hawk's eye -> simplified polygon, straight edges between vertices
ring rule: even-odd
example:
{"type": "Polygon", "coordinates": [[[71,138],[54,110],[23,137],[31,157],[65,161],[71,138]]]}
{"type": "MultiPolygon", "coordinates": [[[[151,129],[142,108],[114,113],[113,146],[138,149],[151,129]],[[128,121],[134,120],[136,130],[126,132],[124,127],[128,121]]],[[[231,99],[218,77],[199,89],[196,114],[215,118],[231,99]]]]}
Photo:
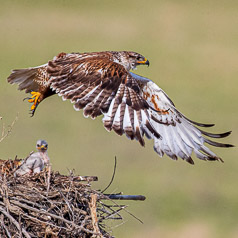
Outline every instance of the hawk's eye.
{"type": "Polygon", "coordinates": [[[145,59],[142,57],[138,57],[138,59],[137,57],[138,61],[143,61],[145,59]]]}
{"type": "Polygon", "coordinates": [[[39,143],[38,145],[37,143],[37,147],[40,147],[39,143]]]}

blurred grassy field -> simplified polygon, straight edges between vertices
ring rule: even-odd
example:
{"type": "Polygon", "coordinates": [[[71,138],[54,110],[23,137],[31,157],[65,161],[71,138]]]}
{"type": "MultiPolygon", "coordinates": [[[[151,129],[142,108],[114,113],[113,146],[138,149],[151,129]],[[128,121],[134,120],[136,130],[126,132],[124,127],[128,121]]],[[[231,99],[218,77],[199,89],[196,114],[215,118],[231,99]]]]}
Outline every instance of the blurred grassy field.
{"type": "Polygon", "coordinates": [[[157,1],[35,1],[0,1],[0,77],[1,81],[0,92],[0,114],[6,124],[10,124],[19,112],[19,118],[10,136],[0,144],[0,158],[24,157],[33,150],[37,139],[46,139],[49,144],[49,154],[54,169],[64,173],[73,168],[81,175],[97,175],[99,179],[96,188],[104,188],[110,180],[114,163],[114,156],[118,157],[118,165],[115,180],[108,192],[118,192],[122,191],[126,194],[144,194],[147,198],[145,202],[129,202],[129,211],[144,221],[143,225],[124,212],[126,224],[112,222],[108,224],[114,227],[111,233],[117,237],[149,237],[178,238],[182,237],[207,238],[238,237],[238,168],[237,149],[213,149],[224,159],[224,163],[196,161],[194,167],[180,160],[176,162],[165,157],[161,160],[152,149],[153,143],[148,140],[145,148],[141,148],[138,143],[108,132],[102,127],[101,118],[95,120],[85,119],[81,112],[75,112],[71,104],[56,96],[49,98],[40,105],[33,119],[28,116],[29,104],[21,100],[27,96],[22,92],[17,91],[17,87],[7,84],[6,79],[11,69],[28,67],[43,64],[60,52],[78,52],[113,50],[132,50],[144,55],[152,62],[150,67],[139,67],[136,73],[149,77],[167,92],[180,110],[191,119],[207,123],[217,123],[212,132],[220,132],[232,130],[233,134],[224,141],[237,145],[238,137],[237,123],[238,83],[238,27],[238,1],[157,1]]]}

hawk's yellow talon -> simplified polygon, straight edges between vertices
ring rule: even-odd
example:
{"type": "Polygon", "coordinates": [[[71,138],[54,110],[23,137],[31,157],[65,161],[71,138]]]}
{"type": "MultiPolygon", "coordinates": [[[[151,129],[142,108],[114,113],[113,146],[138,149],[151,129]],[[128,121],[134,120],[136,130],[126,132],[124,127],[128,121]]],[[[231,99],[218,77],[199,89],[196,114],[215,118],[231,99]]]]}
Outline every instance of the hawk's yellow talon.
{"type": "Polygon", "coordinates": [[[31,111],[33,111],[36,107],[34,104],[31,106],[31,111]]]}
{"type": "Polygon", "coordinates": [[[41,93],[39,92],[32,91],[30,94],[32,95],[31,98],[28,99],[29,104],[30,103],[34,103],[33,104],[30,109],[32,112],[33,115],[34,113],[34,112],[37,106],[40,101],[39,98],[41,95],[41,93]]]}
{"type": "Polygon", "coordinates": [[[34,99],[29,99],[28,102],[30,103],[32,103],[36,100],[34,99]]]}
{"type": "Polygon", "coordinates": [[[39,92],[32,91],[30,94],[32,95],[32,99],[33,98],[38,96],[39,98],[40,94],[39,92]]]}

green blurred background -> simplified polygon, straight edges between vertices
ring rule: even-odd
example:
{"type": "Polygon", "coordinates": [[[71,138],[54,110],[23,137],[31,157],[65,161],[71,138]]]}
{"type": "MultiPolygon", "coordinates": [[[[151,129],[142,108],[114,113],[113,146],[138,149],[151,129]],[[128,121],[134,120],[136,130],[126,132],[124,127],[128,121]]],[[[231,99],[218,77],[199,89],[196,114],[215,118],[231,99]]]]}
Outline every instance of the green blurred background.
{"type": "Polygon", "coordinates": [[[16,86],[9,85],[6,81],[11,69],[35,66],[45,63],[61,52],[83,52],[113,50],[129,50],[138,52],[149,58],[151,67],[139,67],[136,73],[150,78],[166,91],[181,111],[191,119],[207,123],[216,123],[216,127],[209,131],[216,132],[233,131],[232,135],[224,141],[237,145],[238,137],[237,125],[238,49],[238,1],[175,1],[170,0],[138,1],[97,1],[4,1],[0,0],[0,76],[1,80],[0,93],[0,115],[6,125],[10,124],[19,112],[19,118],[10,136],[0,144],[0,158],[13,158],[17,155],[23,157],[33,150],[37,139],[46,139],[49,144],[49,154],[54,169],[66,174],[69,169],[75,169],[76,173],[82,175],[96,175],[100,178],[93,188],[103,189],[111,179],[114,163],[114,156],[118,158],[116,177],[108,192],[123,192],[127,194],[144,194],[147,198],[145,202],[124,202],[129,205],[128,210],[145,222],[141,225],[136,219],[123,212],[124,224],[113,222],[106,223],[113,228],[111,233],[117,237],[156,237],[171,238],[184,237],[207,238],[238,237],[238,161],[236,148],[226,149],[213,148],[224,159],[225,163],[196,161],[194,167],[181,160],[176,162],[165,157],[161,159],[153,150],[153,142],[147,140],[145,148],[140,147],[139,143],[106,131],[103,127],[100,117],[94,120],[84,118],[81,112],[75,112],[70,102],[63,102],[61,98],[56,96],[49,98],[40,105],[33,119],[28,114],[30,105],[22,99],[26,96],[24,92],[18,92],[16,86]]]}

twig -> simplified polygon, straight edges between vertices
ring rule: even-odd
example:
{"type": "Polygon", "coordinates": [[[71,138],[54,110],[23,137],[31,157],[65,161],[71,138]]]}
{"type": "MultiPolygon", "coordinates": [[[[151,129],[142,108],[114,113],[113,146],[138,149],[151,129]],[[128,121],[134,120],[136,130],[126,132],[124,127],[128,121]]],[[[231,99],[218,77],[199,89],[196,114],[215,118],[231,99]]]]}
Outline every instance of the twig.
{"type": "Polygon", "coordinates": [[[11,200],[11,204],[12,203],[19,206],[20,207],[22,207],[32,211],[46,215],[48,215],[52,217],[60,220],[66,223],[71,225],[76,228],[81,229],[86,232],[92,234],[97,235],[96,233],[89,230],[81,226],[76,225],[76,224],[71,221],[68,220],[64,218],[48,212],[37,209],[36,209],[25,204],[22,204],[16,201],[11,200]]]}
{"type": "Polygon", "coordinates": [[[91,211],[92,223],[94,231],[94,232],[98,234],[99,235],[93,237],[102,237],[101,233],[98,226],[98,221],[96,209],[97,195],[95,194],[91,194],[91,200],[89,204],[90,209],[91,211]]]}
{"type": "Polygon", "coordinates": [[[12,238],[12,237],[6,226],[5,226],[3,218],[4,218],[2,213],[1,218],[1,225],[4,229],[5,230],[8,237],[8,238],[12,238]]]}
{"type": "MultiPolygon", "coordinates": [[[[123,210],[133,217],[137,220],[142,224],[143,224],[143,221],[135,216],[135,215],[130,212],[125,208],[123,210]]],[[[114,204],[118,205],[116,202],[110,199],[110,202],[111,200],[114,204]]]]}
{"type": "Polygon", "coordinates": [[[113,216],[117,215],[120,211],[126,208],[126,206],[122,206],[124,207],[120,207],[118,210],[114,211],[112,212],[114,213],[111,213],[107,216],[104,217],[104,219],[108,219],[112,217],[113,216]]]}
{"type": "Polygon", "coordinates": [[[52,226],[60,229],[65,229],[66,230],[68,229],[64,227],[60,227],[52,223],[51,223],[44,221],[41,220],[36,218],[36,217],[31,216],[27,214],[23,214],[24,217],[27,217],[31,219],[31,220],[35,220],[35,223],[36,221],[39,225],[39,223],[43,223],[43,224],[52,226]]]}
{"type": "Polygon", "coordinates": [[[48,165],[48,170],[47,183],[47,195],[48,193],[50,188],[50,184],[51,172],[51,164],[48,165]]]}
{"type": "Polygon", "coordinates": [[[109,188],[113,181],[115,176],[116,169],[117,163],[117,159],[115,155],[115,160],[113,174],[110,182],[107,187],[103,190],[101,192],[103,193],[109,188]]]}
{"type": "Polygon", "coordinates": [[[60,190],[59,191],[59,192],[64,199],[65,202],[70,212],[70,215],[74,223],[74,214],[70,205],[70,204],[68,200],[60,190]]]}
{"type": "MultiPolygon", "coordinates": [[[[2,131],[0,140],[0,144],[12,131],[12,129],[18,119],[18,113],[17,115],[13,122],[12,122],[10,126],[8,126],[8,130],[6,132],[6,128],[4,122],[2,125],[2,131]]],[[[0,117],[0,121],[2,118],[3,117],[0,117]]]]}
{"type": "Polygon", "coordinates": [[[19,231],[23,230],[22,231],[22,233],[26,236],[24,237],[31,238],[31,237],[26,231],[24,228],[21,229],[19,224],[6,210],[1,207],[0,206],[0,211],[7,217],[8,217],[9,220],[16,226],[19,231]]]}
{"type": "Polygon", "coordinates": [[[75,178],[80,180],[78,181],[89,181],[87,182],[94,181],[98,181],[98,177],[96,176],[76,176],[78,177],[73,177],[75,180],[75,178]]]}
{"type": "Polygon", "coordinates": [[[22,232],[21,219],[21,215],[19,215],[18,223],[20,228],[19,230],[20,232],[20,237],[23,238],[22,232]]]}
{"type": "Polygon", "coordinates": [[[145,196],[141,195],[130,195],[114,194],[103,194],[106,196],[110,199],[115,200],[132,200],[139,201],[143,201],[147,198],[145,196]]]}

